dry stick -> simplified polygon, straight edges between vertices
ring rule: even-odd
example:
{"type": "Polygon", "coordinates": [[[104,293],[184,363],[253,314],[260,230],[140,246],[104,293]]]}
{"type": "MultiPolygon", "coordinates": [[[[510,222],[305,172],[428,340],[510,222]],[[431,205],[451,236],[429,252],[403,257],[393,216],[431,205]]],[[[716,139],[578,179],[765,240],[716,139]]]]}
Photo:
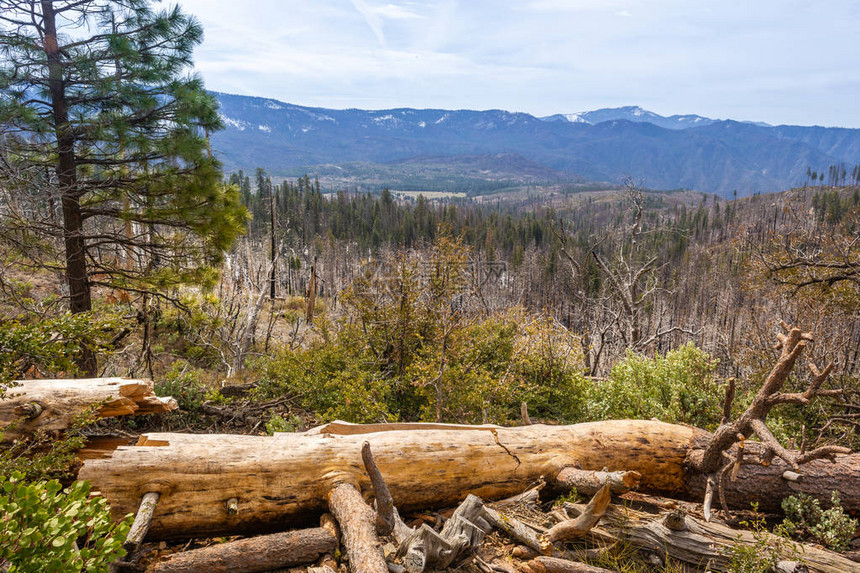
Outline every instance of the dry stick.
{"type": "Polygon", "coordinates": [[[527,562],[522,570],[531,573],[614,573],[613,571],[599,567],[588,565],[584,563],[578,562],[546,556],[539,556],[527,562]]]}
{"type": "Polygon", "coordinates": [[[509,537],[530,548],[542,554],[542,549],[541,544],[536,533],[530,528],[514,518],[502,515],[491,508],[484,506],[482,511],[482,515],[489,524],[502,531],[509,537]]]}
{"type": "Polygon", "coordinates": [[[581,514],[576,518],[560,522],[551,528],[545,535],[540,538],[543,553],[548,553],[552,548],[553,543],[570,541],[584,537],[597,523],[606,511],[611,498],[610,486],[607,482],[591,499],[581,514]]]}
{"type": "Polygon", "coordinates": [[[537,503],[539,500],[539,492],[546,486],[546,482],[541,478],[536,485],[521,493],[501,500],[495,501],[494,505],[498,507],[509,506],[525,503],[537,503]]]}
{"type": "Polygon", "coordinates": [[[160,495],[158,492],[149,492],[143,496],[139,509],[127,536],[126,540],[123,544],[123,547],[129,556],[137,550],[144,539],[150,527],[153,517],[160,495]]]}
{"type": "Polygon", "coordinates": [[[343,543],[352,573],[387,573],[388,569],[375,527],[376,520],[376,512],[366,504],[357,488],[352,483],[339,483],[332,488],[328,495],[329,508],[337,521],[342,533],[343,543]]]}
{"type": "Polygon", "coordinates": [[[527,403],[524,400],[521,404],[521,416],[523,425],[531,425],[532,423],[529,416],[527,403]]]}
{"type": "Polygon", "coordinates": [[[728,379],[725,395],[723,413],[722,424],[728,423],[731,419],[731,410],[736,390],[735,378],[732,377],[728,379]]]}
{"type": "Polygon", "coordinates": [[[373,458],[369,442],[365,441],[362,445],[361,450],[362,459],[367,473],[370,479],[375,493],[376,503],[376,512],[377,518],[376,522],[377,532],[383,536],[391,534],[394,529],[395,525],[394,502],[389,490],[373,458]]]}
{"type": "Polygon", "coordinates": [[[160,495],[158,492],[147,492],[142,499],[137,513],[125,541],[123,546],[130,561],[123,561],[118,559],[109,566],[109,573],[116,573],[123,566],[134,565],[136,559],[134,556],[144,539],[150,527],[153,517],[160,495]]]}

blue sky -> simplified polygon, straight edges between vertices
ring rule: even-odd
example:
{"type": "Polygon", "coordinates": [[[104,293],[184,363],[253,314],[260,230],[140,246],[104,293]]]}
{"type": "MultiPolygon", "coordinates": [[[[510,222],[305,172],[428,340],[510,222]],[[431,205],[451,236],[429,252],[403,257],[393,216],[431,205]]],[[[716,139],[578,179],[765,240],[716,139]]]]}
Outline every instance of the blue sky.
{"type": "Polygon", "coordinates": [[[793,1],[789,0],[410,0],[180,0],[180,5],[204,24],[205,40],[195,53],[196,67],[212,90],[267,97],[307,106],[376,109],[399,107],[462,109],[503,109],[545,115],[635,104],[660,114],[695,113],[711,117],[761,121],[776,124],[822,125],[860,128],[860,0],[793,1]]]}

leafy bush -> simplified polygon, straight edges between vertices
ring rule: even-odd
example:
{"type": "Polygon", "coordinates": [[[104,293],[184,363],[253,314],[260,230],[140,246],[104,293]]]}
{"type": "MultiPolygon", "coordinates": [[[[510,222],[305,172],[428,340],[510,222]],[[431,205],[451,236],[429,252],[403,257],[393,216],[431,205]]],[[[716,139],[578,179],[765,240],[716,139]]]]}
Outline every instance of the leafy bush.
{"type": "Polygon", "coordinates": [[[280,415],[272,415],[265,425],[265,428],[268,435],[273,435],[277,432],[295,432],[302,426],[302,420],[298,417],[292,414],[287,420],[280,415]]]}
{"type": "Polygon", "coordinates": [[[702,350],[690,343],[662,356],[648,358],[629,351],[626,357],[614,366],[607,380],[600,383],[594,389],[590,406],[592,419],[646,419],[655,417],[667,422],[688,424],[709,429],[716,427],[720,420],[723,393],[714,376],[718,362],[702,350]]]}
{"type": "Polygon", "coordinates": [[[191,367],[183,361],[176,361],[164,375],[161,380],[155,383],[154,390],[157,396],[172,396],[182,410],[189,412],[199,412],[209,390],[199,379],[199,371],[191,367]]]}
{"type": "Polygon", "coordinates": [[[109,564],[126,553],[122,546],[131,525],[132,515],[114,524],[105,500],[101,498],[88,499],[90,488],[88,482],[75,482],[64,490],[57,480],[28,483],[23,480],[23,474],[16,472],[9,477],[0,476],[0,541],[0,569],[13,573],[50,573],[106,571],[109,564]]]}
{"type": "Polygon", "coordinates": [[[835,490],[831,497],[831,508],[822,511],[818,500],[802,493],[785,498],[782,503],[782,508],[786,515],[783,525],[784,530],[793,537],[804,540],[809,539],[835,551],[842,551],[846,549],[858,525],[858,521],[845,515],[838,494],[835,490]]]}
{"type": "Polygon", "coordinates": [[[32,320],[17,319],[0,321],[0,399],[6,387],[14,380],[21,377],[31,368],[43,374],[75,373],[75,361],[84,346],[89,346],[103,352],[109,351],[108,341],[116,329],[124,325],[124,321],[119,317],[108,314],[82,313],[75,314],[65,313],[57,316],[32,320]]]}
{"type": "Polygon", "coordinates": [[[257,396],[272,397],[288,393],[297,395],[303,407],[316,413],[324,420],[341,419],[356,422],[378,422],[392,419],[387,407],[393,387],[374,366],[365,346],[359,340],[352,337],[349,329],[345,329],[336,337],[327,342],[322,341],[306,349],[284,349],[274,353],[263,363],[264,377],[257,388],[257,396]]]}
{"type": "Polygon", "coordinates": [[[528,404],[530,415],[536,418],[566,423],[575,423],[587,420],[587,402],[592,383],[585,377],[586,371],[582,339],[557,322],[550,315],[544,314],[534,318],[531,322],[521,321],[525,325],[517,338],[512,357],[512,370],[522,383],[522,392],[513,406],[516,410],[512,417],[516,419],[520,402],[524,401],[528,404]]]}
{"type": "Polygon", "coordinates": [[[737,542],[725,547],[724,552],[729,559],[728,571],[732,573],[770,573],[776,570],[777,563],[784,560],[795,561],[800,558],[800,552],[797,546],[784,536],[780,535],[781,531],[772,534],[768,531],[764,518],[759,518],[752,521],[742,521],[741,525],[751,530],[754,540],[754,544],[746,544],[742,542],[742,535],[738,534],[737,542]]]}

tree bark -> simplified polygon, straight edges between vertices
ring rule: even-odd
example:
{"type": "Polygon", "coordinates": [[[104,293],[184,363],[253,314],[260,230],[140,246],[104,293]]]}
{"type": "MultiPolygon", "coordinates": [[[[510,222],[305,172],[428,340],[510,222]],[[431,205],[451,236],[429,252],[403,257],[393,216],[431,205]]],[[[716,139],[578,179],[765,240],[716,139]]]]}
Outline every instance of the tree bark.
{"type": "Polygon", "coordinates": [[[364,501],[359,491],[350,483],[339,483],[332,488],[328,496],[328,504],[331,511],[337,521],[341,531],[345,550],[350,563],[350,569],[352,573],[387,573],[388,569],[379,539],[376,533],[376,513],[364,501]]]}
{"type": "Polygon", "coordinates": [[[337,540],[326,528],[314,528],[254,537],[173,554],[154,564],[148,569],[148,573],[195,573],[201,571],[208,573],[254,573],[312,563],[321,556],[335,551],[338,544],[337,540]]]}
{"type": "Polygon", "coordinates": [[[3,442],[9,442],[39,430],[58,431],[67,429],[76,417],[87,410],[92,404],[101,404],[95,413],[99,417],[111,417],[135,414],[160,413],[175,409],[177,405],[173,398],[155,396],[152,381],[121,378],[97,378],[91,379],[26,380],[9,389],[7,399],[0,401],[0,429],[14,422],[15,426],[3,432],[3,442]]]}
{"type": "MultiPolygon", "coordinates": [[[[61,196],[66,267],[66,278],[69,289],[69,309],[73,314],[91,311],[91,296],[87,270],[86,247],[83,235],[83,221],[77,186],[77,162],[74,149],[76,139],[69,121],[69,107],[65,90],[64,66],[59,46],[53,3],[49,0],[41,0],[41,7],[44,32],[43,50],[46,56],[49,73],[49,88],[54,128],[57,145],[57,155],[56,172],[61,196]]],[[[90,347],[83,345],[77,364],[83,373],[90,376],[96,376],[97,365],[95,354],[90,347]]]]}
{"type": "Polygon", "coordinates": [[[641,477],[637,472],[627,471],[608,472],[602,471],[587,471],[575,468],[564,468],[557,475],[554,482],[556,486],[569,491],[575,489],[579,494],[588,495],[593,495],[599,491],[604,484],[609,483],[610,489],[613,494],[621,494],[638,487],[641,477]]]}
{"type": "MultiPolygon", "coordinates": [[[[136,510],[141,495],[153,490],[162,494],[151,529],[153,537],[229,534],[282,527],[286,523],[307,521],[325,510],[328,493],[337,483],[350,482],[369,494],[372,489],[361,459],[361,445],[370,442],[377,464],[397,507],[403,510],[454,506],[470,492],[484,499],[501,499],[518,493],[544,476],[551,481],[565,466],[579,466],[586,470],[635,471],[641,475],[640,489],[682,497],[690,494],[689,482],[695,479],[695,471],[685,462],[696,446],[708,442],[708,433],[691,427],[651,421],[624,420],[587,423],[570,426],[533,425],[514,428],[447,426],[443,429],[417,429],[422,425],[408,424],[397,430],[361,433],[363,426],[334,424],[303,434],[277,434],[272,437],[217,435],[152,434],[142,436],[136,446],[119,447],[110,458],[85,461],[78,478],[92,480],[93,488],[105,495],[117,517],[136,510]],[[223,502],[234,497],[238,499],[240,514],[227,520],[223,502]],[[338,434],[339,427],[349,434],[338,434]]],[[[841,482],[842,503],[849,511],[860,512],[860,495],[849,485],[860,471],[860,455],[838,456],[832,483],[841,482]]],[[[829,500],[815,480],[819,461],[804,465],[805,478],[792,485],[829,500]]],[[[775,463],[765,471],[778,471],[775,463]]]]}
{"type": "Polygon", "coordinates": [[[539,556],[526,563],[522,570],[526,573],[614,573],[607,569],[569,560],[546,556],[539,556]]]}
{"type": "Polygon", "coordinates": [[[731,547],[744,546],[755,548],[762,556],[773,548],[782,548],[780,560],[787,562],[801,560],[812,572],[839,573],[856,570],[856,564],[836,553],[810,545],[795,544],[799,554],[793,555],[789,547],[790,541],[764,532],[757,534],[744,530],[737,530],[721,524],[703,521],[689,516],[684,517],[683,527],[661,520],[651,520],[649,515],[647,523],[631,523],[626,535],[628,541],[638,547],[701,568],[706,566],[710,571],[731,571],[731,547]]]}

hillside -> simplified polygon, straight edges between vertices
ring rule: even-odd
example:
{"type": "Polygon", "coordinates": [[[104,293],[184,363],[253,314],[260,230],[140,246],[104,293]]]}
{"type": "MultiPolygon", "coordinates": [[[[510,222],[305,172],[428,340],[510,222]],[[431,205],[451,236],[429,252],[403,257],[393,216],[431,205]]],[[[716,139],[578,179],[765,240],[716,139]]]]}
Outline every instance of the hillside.
{"type": "MultiPolygon", "coordinates": [[[[386,173],[391,185],[409,184],[409,162],[419,157],[424,164],[451,165],[451,157],[508,154],[522,156],[523,170],[509,164],[507,179],[518,180],[534,175],[535,164],[558,174],[542,178],[617,182],[627,174],[655,189],[690,188],[727,197],[769,192],[805,183],[807,167],[822,172],[832,165],[860,163],[860,130],[822,127],[772,126],[690,116],[663,117],[634,107],[538,118],[528,114],[494,110],[485,111],[428,109],[342,110],[303,107],[268,99],[217,93],[226,129],[213,135],[212,144],[228,171],[263,167],[276,176],[292,176],[323,171],[322,165],[364,164],[365,168],[386,173]]],[[[445,190],[447,182],[422,181],[436,190],[445,190]]]]}

